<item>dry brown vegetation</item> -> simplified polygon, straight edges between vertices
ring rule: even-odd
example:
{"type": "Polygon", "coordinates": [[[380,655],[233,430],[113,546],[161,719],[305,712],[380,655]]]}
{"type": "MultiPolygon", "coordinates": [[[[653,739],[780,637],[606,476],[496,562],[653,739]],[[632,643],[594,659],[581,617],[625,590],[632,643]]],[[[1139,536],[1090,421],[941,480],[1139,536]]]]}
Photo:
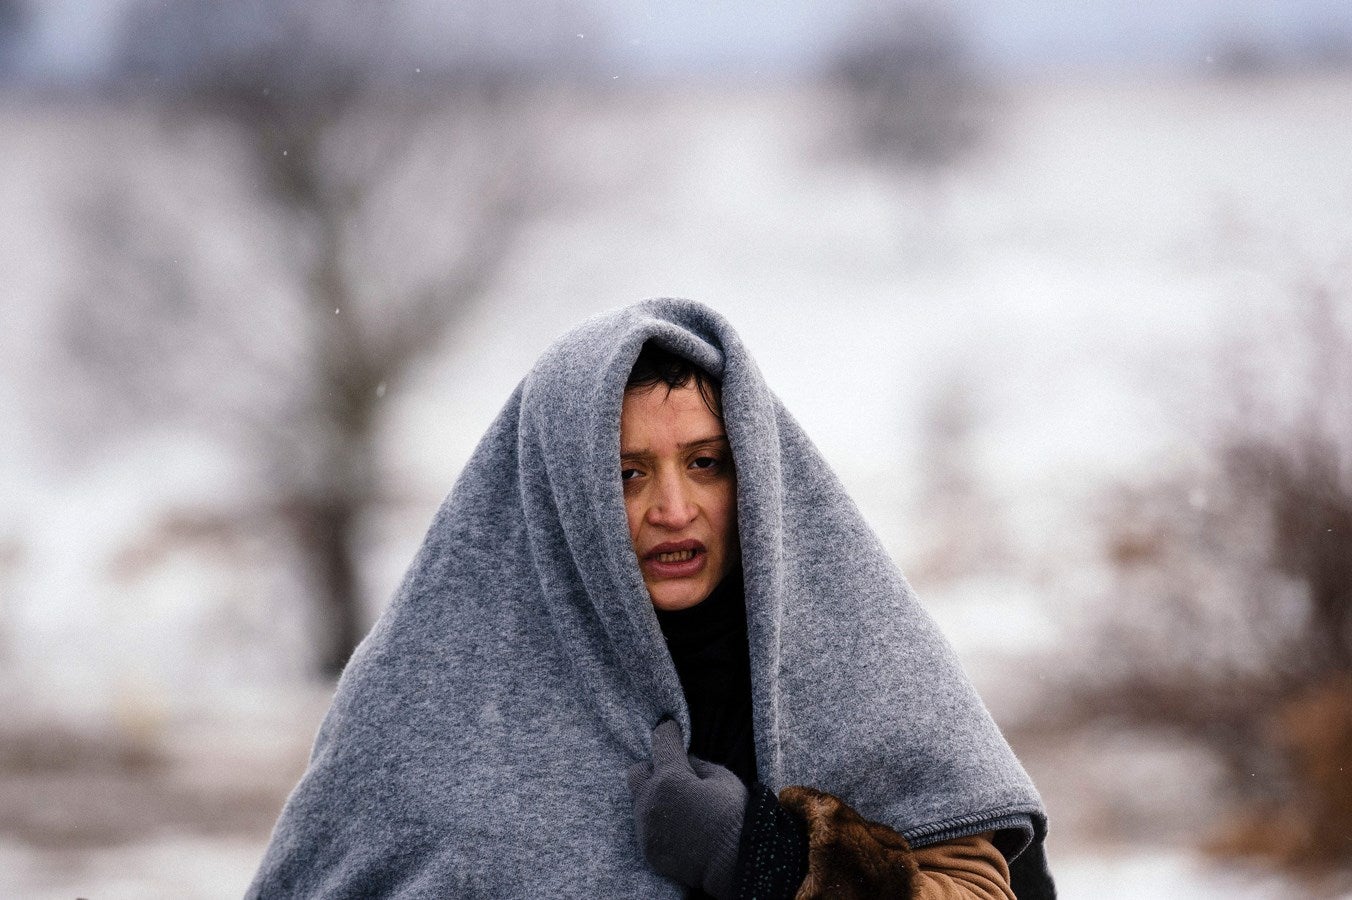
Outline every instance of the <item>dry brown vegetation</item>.
{"type": "Polygon", "coordinates": [[[1063,687],[1058,724],[1075,728],[1113,726],[1163,735],[1208,749],[1221,763],[1227,814],[1204,839],[1208,851],[1266,862],[1314,878],[1352,873],[1352,417],[1352,339],[1333,292],[1314,291],[1293,368],[1306,368],[1296,391],[1262,399],[1248,395],[1202,445],[1207,450],[1198,466],[1146,485],[1120,489],[1107,504],[1104,529],[1113,579],[1081,666],[1063,687]]]}
{"type": "Polygon", "coordinates": [[[0,733],[0,836],[38,849],[71,850],[125,845],[167,833],[266,836],[305,756],[302,741],[279,741],[260,759],[225,736],[215,736],[209,757],[201,748],[174,749],[146,736],[113,729],[86,730],[50,724],[0,733]]]}

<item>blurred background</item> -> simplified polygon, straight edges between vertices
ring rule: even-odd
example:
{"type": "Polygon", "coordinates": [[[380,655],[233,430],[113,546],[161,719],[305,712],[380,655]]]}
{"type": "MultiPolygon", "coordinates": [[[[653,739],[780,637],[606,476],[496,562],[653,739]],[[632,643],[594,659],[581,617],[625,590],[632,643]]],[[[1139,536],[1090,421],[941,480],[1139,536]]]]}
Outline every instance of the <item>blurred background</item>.
{"type": "Polygon", "coordinates": [[[687,296],[715,305],[738,327],[775,389],[821,447],[948,634],[1045,795],[1053,821],[1049,852],[1065,897],[1352,897],[1352,8],[1340,0],[908,2],[501,0],[0,0],[0,822],[0,895],[30,897],[235,897],[243,893],[349,652],[388,600],[471,448],[541,349],[579,319],[646,296],[687,296]]]}

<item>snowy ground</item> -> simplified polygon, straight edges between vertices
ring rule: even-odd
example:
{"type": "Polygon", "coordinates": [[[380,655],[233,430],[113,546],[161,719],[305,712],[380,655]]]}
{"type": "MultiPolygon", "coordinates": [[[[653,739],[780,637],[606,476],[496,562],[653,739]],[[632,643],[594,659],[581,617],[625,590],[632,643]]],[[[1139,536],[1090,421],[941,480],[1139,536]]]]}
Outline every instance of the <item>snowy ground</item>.
{"type": "MultiPolygon", "coordinates": [[[[328,698],[326,689],[270,693],[225,719],[180,724],[160,761],[121,766],[106,759],[94,766],[87,760],[80,774],[7,771],[0,786],[0,862],[0,896],[34,900],[178,898],[200,900],[241,897],[261,856],[272,820],[303,765],[311,737],[328,698]],[[42,783],[54,774],[60,783],[42,783]]],[[[1305,896],[1295,885],[1261,872],[1223,868],[1173,841],[1159,845],[1137,841],[1105,843],[1080,840],[1067,828],[1050,845],[1050,857],[1065,900],[1154,900],[1177,897],[1192,900],[1272,900],[1305,896]]],[[[1192,761],[1180,755],[1156,754],[1149,762],[1152,771],[1169,770],[1180,784],[1192,761]]],[[[1170,790],[1177,786],[1151,785],[1151,791],[1170,790]]],[[[1062,796],[1048,796],[1049,804],[1064,802],[1062,796]]],[[[1065,766],[1063,757],[1043,765],[1065,766]]]]}
{"type": "Polygon", "coordinates": [[[1223,870],[1193,854],[1172,847],[1064,857],[1055,862],[1059,896],[1072,900],[1076,898],[1095,898],[1099,900],[1144,900],[1148,898],[1187,898],[1191,900],[1293,900],[1304,895],[1302,890],[1279,878],[1257,872],[1223,870]]]}
{"type": "MultiPolygon", "coordinates": [[[[156,841],[79,853],[45,854],[0,844],[0,892],[27,900],[68,900],[75,895],[105,900],[143,900],[148,897],[173,897],[182,900],[237,900],[244,892],[264,845],[255,839],[165,837],[156,841]]],[[[1289,884],[1261,875],[1221,871],[1190,854],[1173,849],[1140,850],[1053,859],[1060,896],[1068,900],[1160,900],[1167,897],[1194,900],[1293,900],[1302,894],[1289,884]]]]}
{"type": "MultiPolygon", "coordinates": [[[[738,326],[772,385],[826,453],[898,559],[908,566],[927,530],[907,508],[918,491],[919,422],[929,398],[956,379],[977,398],[976,471],[1020,560],[1089,567],[1084,509],[1102,484],[1191,458],[1214,379],[1216,355],[1234,333],[1271,327],[1290,311],[1292,284],[1339,273],[1352,237],[1352,120],[1344,112],[1352,80],[1328,77],[1241,82],[1072,84],[1007,89],[994,138],[982,157],[933,192],[830,157],[829,123],[811,92],[616,98],[587,121],[567,149],[604,158],[619,188],[537,226],[509,274],[449,350],[391,410],[387,466],[422,501],[386,529],[372,563],[373,596],[388,597],[438,499],[516,381],[551,338],[581,317],[648,295],[686,295],[713,303],[738,326]]],[[[323,708],[311,691],[292,692],[296,670],[268,655],[300,634],[301,620],[272,601],[288,585],[266,574],[240,584],[235,560],[172,557],[138,582],[111,584],[106,565],[164,503],[229,494],[232,468],[197,445],[147,435],[80,473],[48,468],[40,443],[21,428],[0,434],[0,563],[4,634],[6,741],[20,721],[51,719],[128,736],[154,759],[134,765],[79,754],[67,767],[0,760],[0,895],[30,897],[239,896],[323,708]]],[[[111,128],[124,140],[154,141],[141,124],[111,124],[78,109],[36,112],[13,106],[0,110],[0,160],[24,176],[0,181],[0,200],[12,212],[0,248],[10,331],[22,349],[42,340],[41,298],[59,289],[61,225],[76,150],[111,128]]],[[[1019,567],[973,580],[919,586],[983,685],[998,686],[1011,653],[1058,646],[1071,613],[1019,567]]],[[[1299,890],[1261,875],[1214,870],[1175,840],[1155,848],[1139,832],[1113,844],[1051,843],[1065,897],[1293,897],[1299,890]]],[[[1037,774],[1062,822],[1080,822],[1074,806],[1112,796],[1111,772],[1074,776],[1050,766],[1037,774]]],[[[0,414],[21,422],[38,377],[0,381],[0,414]]]]}

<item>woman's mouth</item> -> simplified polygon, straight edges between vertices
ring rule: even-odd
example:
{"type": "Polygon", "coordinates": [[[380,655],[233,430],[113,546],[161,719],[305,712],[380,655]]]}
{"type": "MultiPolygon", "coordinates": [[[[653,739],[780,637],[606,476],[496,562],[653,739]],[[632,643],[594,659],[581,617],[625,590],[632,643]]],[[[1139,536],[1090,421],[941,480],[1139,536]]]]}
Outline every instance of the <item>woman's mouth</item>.
{"type": "Polygon", "coordinates": [[[657,554],[658,561],[665,563],[685,561],[693,557],[695,553],[693,549],[671,552],[657,554]]]}
{"type": "Polygon", "coordinates": [[[685,541],[674,544],[660,545],[649,552],[642,560],[643,568],[646,574],[655,578],[671,578],[688,577],[699,574],[706,567],[708,555],[704,546],[696,541],[685,541]]]}

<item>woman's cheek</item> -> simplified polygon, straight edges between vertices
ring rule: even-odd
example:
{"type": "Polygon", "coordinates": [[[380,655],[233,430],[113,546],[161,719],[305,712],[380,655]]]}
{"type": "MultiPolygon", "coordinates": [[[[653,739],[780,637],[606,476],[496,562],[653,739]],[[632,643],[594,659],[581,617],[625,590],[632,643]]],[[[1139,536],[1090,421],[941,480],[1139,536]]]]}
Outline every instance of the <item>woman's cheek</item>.
{"type": "Polygon", "coordinates": [[[624,498],[625,502],[627,522],[631,541],[636,544],[639,530],[642,520],[642,514],[641,501],[636,488],[626,484],[624,498]]]}

